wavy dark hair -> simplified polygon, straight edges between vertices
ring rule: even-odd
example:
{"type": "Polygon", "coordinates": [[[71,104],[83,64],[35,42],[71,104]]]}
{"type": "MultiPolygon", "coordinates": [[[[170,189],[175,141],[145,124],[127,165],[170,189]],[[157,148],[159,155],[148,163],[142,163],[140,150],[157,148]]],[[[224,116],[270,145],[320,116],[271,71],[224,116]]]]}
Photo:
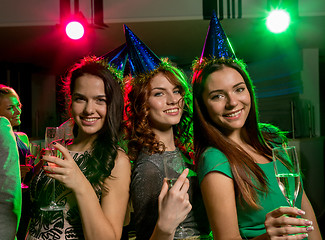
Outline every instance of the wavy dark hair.
{"type": "Polygon", "coordinates": [[[207,77],[212,73],[221,70],[226,67],[234,68],[243,77],[251,98],[251,108],[246,121],[241,132],[242,135],[249,145],[250,145],[260,154],[271,160],[272,152],[270,145],[267,143],[281,144],[283,136],[279,138],[280,132],[277,128],[273,127],[274,131],[262,130],[259,121],[258,111],[254,89],[250,76],[246,70],[246,66],[243,61],[230,59],[220,58],[222,59],[214,59],[203,62],[203,67],[195,68],[193,76],[194,110],[194,136],[195,156],[198,161],[205,150],[211,146],[217,148],[227,156],[232,171],[236,194],[242,204],[244,201],[254,208],[260,208],[257,199],[257,190],[264,192],[268,192],[267,179],[265,174],[259,166],[254,161],[250,155],[245,152],[243,148],[224,135],[222,128],[215,124],[211,119],[208,113],[202,98],[202,94],[204,90],[207,77]],[[253,178],[257,184],[253,184],[253,178]]]}
{"type": "MultiPolygon", "coordinates": [[[[119,82],[118,76],[108,69],[112,68],[102,59],[93,56],[91,57],[86,57],[79,62],[72,66],[64,80],[64,92],[68,98],[68,107],[70,111],[72,101],[71,97],[75,88],[76,79],[87,74],[96,76],[103,80],[107,104],[106,122],[99,132],[97,137],[92,146],[92,150],[90,152],[91,156],[87,163],[88,166],[85,172],[85,175],[96,191],[103,189],[103,184],[105,179],[110,176],[115,163],[115,159],[117,155],[118,143],[121,137],[124,103],[123,96],[119,82]]],[[[73,132],[76,137],[78,133],[78,128],[77,124],[74,124],[73,132]]]]}
{"type": "Polygon", "coordinates": [[[125,87],[125,100],[126,104],[125,111],[126,119],[125,123],[126,127],[126,138],[128,141],[128,154],[130,159],[134,162],[137,158],[141,150],[145,149],[151,154],[165,152],[165,145],[161,142],[158,141],[150,125],[148,117],[150,109],[148,103],[150,92],[150,81],[156,74],[161,73],[173,84],[179,87],[182,97],[182,101],[184,101],[183,113],[179,123],[173,126],[174,136],[176,145],[188,158],[193,150],[192,138],[193,140],[192,107],[192,92],[186,76],[182,71],[167,61],[163,61],[160,66],[150,73],[143,76],[139,76],[134,78],[130,77],[127,79],[127,83],[125,87]]]}

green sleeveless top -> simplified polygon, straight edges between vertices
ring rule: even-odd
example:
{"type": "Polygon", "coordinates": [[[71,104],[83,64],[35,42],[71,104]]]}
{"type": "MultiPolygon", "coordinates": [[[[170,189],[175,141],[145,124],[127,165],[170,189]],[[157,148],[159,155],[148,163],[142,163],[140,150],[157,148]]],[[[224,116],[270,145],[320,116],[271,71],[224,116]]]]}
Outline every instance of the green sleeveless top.
{"type": "MultiPolygon", "coordinates": [[[[237,198],[236,200],[238,223],[241,236],[244,239],[249,239],[264,234],[266,231],[264,224],[265,220],[265,215],[269,212],[281,206],[289,206],[278,185],[275,175],[273,164],[272,162],[265,164],[258,164],[259,166],[264,172],[268,180],[269,191],[266,194],[260,191],[257,191],[258,195],[258,202],[261,208],[256,210],[246,204],[240,205],[237,198]]],[[[218,149],[209,147],[202,155],[198,165],[198,176],[200,185],[205,176],[210,172],[214,172],[215,171],[220,172],[233,179],[233,177],[227,157],[218,149]]],[[[301,208],[302,187],[296,201],[296,207],[301,208]]]]}

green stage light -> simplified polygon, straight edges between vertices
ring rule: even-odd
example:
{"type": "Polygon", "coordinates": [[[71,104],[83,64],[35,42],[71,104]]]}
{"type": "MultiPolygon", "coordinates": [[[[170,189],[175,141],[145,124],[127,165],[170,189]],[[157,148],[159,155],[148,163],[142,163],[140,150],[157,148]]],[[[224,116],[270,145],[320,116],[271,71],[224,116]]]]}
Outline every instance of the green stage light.
{"type": "Polygon", "coordinates": [[[278,9],[274,10],[272,10],[269,14],[266,20],[266,25],[269,30],[274,33],[279,33],[283,32],[289,27],[290,21],[290,16],[288,12],[284,10],[278,9]]]}

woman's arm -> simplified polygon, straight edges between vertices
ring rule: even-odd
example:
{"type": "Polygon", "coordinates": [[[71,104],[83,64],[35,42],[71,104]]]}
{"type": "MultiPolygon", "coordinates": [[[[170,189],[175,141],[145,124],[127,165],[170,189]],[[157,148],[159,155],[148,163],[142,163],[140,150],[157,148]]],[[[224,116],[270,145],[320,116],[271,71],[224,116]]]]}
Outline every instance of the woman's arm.
{"type": "Polygon", "coordinates": [[[314,211],[311,204],[310,203],[308,198],[304,190],[302,198],[302,205],[301,207],[306,213],[304,217],[312,221],[312,225],[314,229],[314,230],[307,234],[309,235],[308,238],[310,240],[320,240],[322,239],[317,220],[315,216],[314,211]]]}
{"type": "Polygon", "coordinates": [[[108,188],[108,192],[102,192],[101,206],[94,190],[89,182],[70,155],[67,149],[56,143],[56,148],[60,150],[64,156],[64,160],[48,156],[43,157],[44,160],[57,164],[60,167],[44,167],[45,170],[55,173],[56,174],[48,174],[49,176],[58,180],[68,187],[72,189],[76,197],[82,221],[85,239],[93,239],[98,240],[103,239],[107,240],[114,239],[121,239],[123,224],[129,198],[129,189],[131,170],[131,166],[127,155],[121,151],[118,151],[118,155],[115,161],[115,165],[113,169],[110,177],[106,179],[104,184],[108,188]]]}
{"type": "Polygon", "coordinates": [[[235,195],[234,186],[233,180],[229,177],[219,172],[209,172],[203,179],[200,185],[203,199],[212,232],[213,232],[214,239],[222,240],[223,239],[241,239],[238,226],[237,216],[235,195]]]}

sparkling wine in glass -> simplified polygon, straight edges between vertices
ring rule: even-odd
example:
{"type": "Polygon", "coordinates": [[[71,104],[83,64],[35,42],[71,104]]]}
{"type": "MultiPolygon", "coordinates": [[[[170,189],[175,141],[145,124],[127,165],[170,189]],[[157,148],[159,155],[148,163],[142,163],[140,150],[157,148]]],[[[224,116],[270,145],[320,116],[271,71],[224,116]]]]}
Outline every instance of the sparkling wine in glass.
{"type": "MultiPolygon", "coordinates": [[[[25,157],[25,163],[24,165],[20,165],[22,171],[22,167],[26,172],[26,169],[28,169],[32,171],[35,164],[35,160],[40,151],[40,147],[38,144],[31,142],[30,141],[29,148],[29,153],[27,150],[25,157]]],[[[21,187],[22,189],[26,189],[30,187],[25,183],[26,174],[28,174],[27,172],[23,178],[22,176],[21,183],[21,187]]],[[[30,180],[30,176],[29,176],[27,180],[27,181],[30,180]]]]}
{"type": "Polygon", "coordinates": [[[31,142],[30,145],[30,150],[31,156],[28,162],[28,164],[32,165],[33,166],[38,163],[40,152],[40,144],[36,144],[38,143],[31,142]]]}
{"type": "MultiPolygon", "coordinates": [[[[63,144],[65,136],[64,135],[64,129],[62,129],[55,127],[48,127],[46,128],[45,141],[45,155],[55,156],[61,158],[62,158],[62,156],[61,152],[53,147],[53,142],[57,142],[63,144]]],[[[42,211],[59,211],[64,209],[64,206],[60,206],[56,203],[55,198],[55,179],[52,179],[52,186],[51,201],[49,205],[41,208],[42,211]]],[[[57,165],[49,162],[47,164],[52,167],[57,167],[57,165]]]]}
{"type": "MultiPolygon", "coordinates": [[[[184,160],[182,155],[179,151],[176,151],[172,152],[166,152],[164,158],[163,156],[163,161],[164,165],[165,175],[169,188],[169,189],[173,187],[178,178],[185,169],[185,167],[184,160]]],[[[174,239],[183,239],[194,236],[194,232],[192,229],[183,227],[183,226],[182,222],[177,228],[174,237],[174,239]]]]}
{"type": "Polygon", "coordinates": [[[296,200],[301,187],[300,180],[300,169],[299,162],[296,151],[296,149],[293,145],[293,147],[277,147],[272,149],[273,160],[275,172],[279,187],[290,206],[294,208],[296,200]]]}

